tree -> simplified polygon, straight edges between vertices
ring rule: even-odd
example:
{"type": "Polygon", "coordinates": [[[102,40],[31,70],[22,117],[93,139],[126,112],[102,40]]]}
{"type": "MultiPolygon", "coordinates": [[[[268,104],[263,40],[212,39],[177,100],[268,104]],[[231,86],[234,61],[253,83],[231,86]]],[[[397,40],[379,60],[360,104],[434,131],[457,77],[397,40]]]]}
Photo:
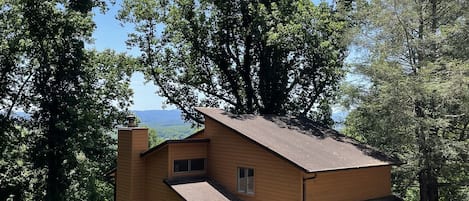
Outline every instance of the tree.
{"type": "Polygon", "coordinates": [[[469,168],[468,162],[469,144],[467,133],[469,120],[469,70],[467,30],[468,5],[466,1],[409,1],[405,0],[391,1],[382,0],[365,3],[362,34],[358,36],[358,45],[366,50],[368,54],[364,61],[356,65],[357,72],[369,80],[368,86],[352,90],[359,100],[346,121],[346,133],[372,145],[389,154],[400,158],[406,163],[396,169],[394,189],[407,200],[435,201],[440,200],[463,200],[469,198],[468,179],[467,172],[469,168]]]}
{"type": "Polygon", "coordinates": [[[256,113],[291,114],[311,117],[329,113],[329,104],[340,80],[343,76],[342,64],[346,54],[347,42],[344,38],[346,32],[351,25],[345,13],[349,1],[342,1],[335,7],[322,3],[316,6],[309,0],[255,1],[240,1],[184,0],[176,1],[124,0],[122,9],[118,17],[123,23],[134,23],[136,32],[131,34],[128,42],[130,46],[139,48],[142,52],[141,61],[144,65],[147,80],[152,80],[159,87],[158,94],[167,99],[166,103],[171,104],[182,110],[186,119],[191,119],[201,123],[200,118],[194,110],[196,106],[224,107],[236,113],[256,113]]]}
{"type": "Polygon", "coordinates": [[[108,198],[99,196],[110,190],[103,181],[103,174],[112,163],[115,142],[108,133],[125,117],[124,111],[130,104],[129,78],[132,72],[131,66],[133,61],[124,55],[119,55],[111,51],[100,52],[86,51],[84,45],[91,40],[91,34],[94,28],[91,12],[92,8],[97,7],[104,9],[104,1],[62,0],[2,0],[0,4],[0,32],[1,36],[0,49],[1,78],[0,86],[2,98],[0,115],[2,123],[1,128],[2,158],[0,162],[0,170],[6,169],[6,174],[0,174],[0,198],[13,196],[17,199],[50,200],[103,200],[108,198]],[[16,107],[31,115],[22,123],[12,114],[16,107]]]}

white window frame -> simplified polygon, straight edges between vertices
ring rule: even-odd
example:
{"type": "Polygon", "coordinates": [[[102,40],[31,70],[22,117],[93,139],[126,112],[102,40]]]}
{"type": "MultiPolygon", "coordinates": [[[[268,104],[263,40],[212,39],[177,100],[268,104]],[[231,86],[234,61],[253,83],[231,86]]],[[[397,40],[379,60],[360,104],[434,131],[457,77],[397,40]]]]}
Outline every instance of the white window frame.
{"type": "Polygon", "coordinates": [[[240,193],[250,195],[254,195],[255,191],[255,179],[254,168],[238,167],[237,170],[237,192],[240,193]],[[240,174],[241,171],[243,171],[246,179],[245,180],[245,189],[241,189],[241,187],[240,174]],[[248,186],[250,186],[250,183],[248,177],[249,170],[252,170],[253,174],[251,183],[252,181],[252,192],[250,192],[248,186]]]}

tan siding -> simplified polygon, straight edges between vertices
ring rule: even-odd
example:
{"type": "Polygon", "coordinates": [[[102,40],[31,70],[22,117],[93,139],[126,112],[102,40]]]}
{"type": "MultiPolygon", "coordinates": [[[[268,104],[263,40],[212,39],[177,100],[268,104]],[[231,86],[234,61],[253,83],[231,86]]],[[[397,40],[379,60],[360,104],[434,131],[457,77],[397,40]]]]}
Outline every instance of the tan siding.
{"type": "Polygon", "coordinates": [[[132,150],[133,157],[132,158],[132,181],[131,185],[133,185],[133,192],[132,200],[144,201],[144,193],[145,169],[145,165],[144,161],[140,156],[140,154],[148,149],[148,129],[135,129],[131,131],[133,136],[132,145],[133,149],[132,150]]]}
{"type": "Polygon", "coordinates": [[[206,158],[207,154],[207,142],[199,142],[197,143],[182,143],[170,144],[172,150],[171,155],[174,160],[185,159],[202,158],[206,158]]]}
{"type": "Polygon", "coordinates": [[[146,167],[145,194],[145,200],[152,201],[173,201],[182,200],[171,188],[162,181],[167,178],[168,174],[168,147],[164,147],[163,149],[158,151],[154,153],[150,156],[146,157],[145,162],[146,167]]]}
{"type": "Polygon", "coordinates": [[[381,167],[366,168],[318,173],[314,179],[306,181],[306,200],[311,201],[355,201],[364,200],[386,196],[391,194],[391,182],[390,173],[391,169],[389,165],[381,167]]]}
{"type": "Polygon", "coordinates": [[[135,128],[131,129],[122,129],[118,131],[118,165],[116,174],[120,176],[117,182],[116,191],[116,197],[118,201],[126,201],[130,200],[135,201],[144,201],[144,188],[145,172],[144,161],[140,157],[140,153],[144,151],[148,148],[148,129],[135,128]]]}
{"type": "Polygon", "coordinates": [[[207,158],[207,150],[208,142],[200,142],[196,143],[183,143],[169,144],[169,158],[168,171],[169,177],[183,176],[187,176],[192,175],[190,176],[199,175],[204,175],[205,171],[201,172],[183,173],[174,173],[173,170],[173,161],[175,160],[192,159],[203,158],[207,158]]]}
{"type": "Polygon", "coordinates": [[[123,130],[119,130],[118,137],[118,157],[117,164],[118,168],[116,174],[119,178],[119,180],[116,180],[116,201],[129,200],[130,198],[130,185],[131,181],[130,172],[131,165],[130,167],[131,150],[130,152],[131,144],[131,138],[130,131],[123,130]]]}
{"type": "Polygon", "coordinates": [[[232,130],[208,117],[205,117],[205,136],[210,139],[209,148],[209,175],[224,187],[244,200],[280,200],[278,201],[298,200],[302,199],[302,190],[301,171],[289,163],[263,148],[244,138],[232,130]],[[236,192],[237,180],[237,167],[249,167],[254,168],[255,182],[255,194],[251,196],[244,195],[236,192]]]}

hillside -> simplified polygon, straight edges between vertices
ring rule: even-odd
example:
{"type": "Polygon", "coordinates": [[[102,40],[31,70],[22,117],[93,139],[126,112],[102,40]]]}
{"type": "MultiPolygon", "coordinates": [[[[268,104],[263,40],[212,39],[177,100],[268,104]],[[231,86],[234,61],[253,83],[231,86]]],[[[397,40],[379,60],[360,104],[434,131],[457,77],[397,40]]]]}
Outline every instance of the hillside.
{"type": "Polygon", "coordinates": [[[181,111],[177,110],[145,110],[143,111],[133,111],[138,118],[141,126],[146,126],[152,128],[156,130],[158,136],[165,139],[181,139],[191,134],[196,130],[193,128],[191,128],[191,124],[183,121],[181,117],[181,111]]]}

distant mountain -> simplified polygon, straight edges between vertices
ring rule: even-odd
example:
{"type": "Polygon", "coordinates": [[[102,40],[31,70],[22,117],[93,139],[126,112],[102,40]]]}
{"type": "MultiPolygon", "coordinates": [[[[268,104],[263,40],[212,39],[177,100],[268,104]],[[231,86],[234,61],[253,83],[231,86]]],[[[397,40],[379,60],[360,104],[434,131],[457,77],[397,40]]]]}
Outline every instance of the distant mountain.
{"type": "MultiPolygon", "coordinates": [[[[181,110],[145,110],[141,111],[133,111],[139,119],[141,123],[141,124],[150,125],[155,125],[153,124],[162,125],[174,125],[189,124],[182,120],[181,114],[181,110]]],[[[332,114],[332,118],[335,122],[342,123],[344,122],[346,117],[349,113],[345,111],[337,111],[332,114]]]]}
{"type": "Polygon", "coordinates": [[[182,119],[180,110],[144,110],[142,111],[133,111],[140,121],[141,124],[150,125],[156,124],[159,125],[177,125],[186,124],[182,119]]]}
{"type": "MultiPolygon", "coordinates": [[[[133,111],[140,121],[140,124],[149,126],[149,127],[158,125],[159,126],[165,126],[186,125],[190,125],[190,123],[185,123],[181,116],[181,110],[139,110],[133,111]]],[[[332,119],[338,124],[343,124],[349,112],[343,111],[337,111],[332,114],[332,119]]],[[[28,119],[32,116],[24,112],[15,112],[14,115],[15,116],[28,119]]]]}
{"type": "Polygon", "coordinates": [[[142,111],[133,111],[139,120],[140,121],[139,125],[144,126],[155,129],[159,137],[166,139],[180,139],[186,137],[195,132],[195,129],[191,127],[191,123],[187,123],[182,119],[180,110],[146,110],[142,111]]]}
{"type": "MultiPolygon", "coordinates": [[[[185,137],[195,132],[196,129],[191,127],[191,124],[186,122],[182,119],[180,110],[141,110],[139,111],[133,111],[139,120],[141,126],[146,126],[152,128],[156,130],[158,135],[159,136],[165,139],[180,139],[185,137]]],[[[345,126],[343,124],[348,113],[344,111],[337,111],[332,114],[332,118],[336,123],[333,128],[339,131],[345,126]]],[[[22,112],[15,112],[15,116],[28,119],[31,118],[29,114],[22,112]]]]}

